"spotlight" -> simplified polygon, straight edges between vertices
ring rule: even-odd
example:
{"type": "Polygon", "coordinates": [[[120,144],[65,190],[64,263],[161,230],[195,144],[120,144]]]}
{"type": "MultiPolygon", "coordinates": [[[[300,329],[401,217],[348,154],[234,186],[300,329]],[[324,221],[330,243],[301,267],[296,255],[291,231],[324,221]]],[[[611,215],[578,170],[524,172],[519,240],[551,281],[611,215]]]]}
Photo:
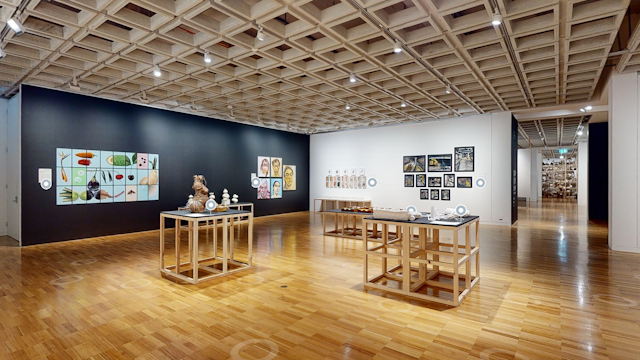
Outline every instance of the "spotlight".
{"type": "Polygon", "coordinates": [[[560,159],[564,159],[564,156],[562,155],[560,155],[560,159]]]}
{"type": "Polygon", "coordinates": [[[347,103],[345,107],[346,110],[350,110],[351,108],[349,104],[347,103]]]}
{"type": "Polygon", "coordinates": [[[583,131],[581,130],[580,129],[577,133],[578,136],[582,136],[583,135],[583,131]]]}
{"type": "Polygon", "coordinates": [[[402,52],[402,48],[400,43],[399,40],[396,39],[394,46],[394,53],[398,53],[402,52]]]}
{"type": "Polygon", "coordinates": [[[406,107],[406,103],[404,99],[403,99],[400,106],[402,107],[406,107]]]}
{"type": "Polygon", "coordinates": [[[591,111],[592,110],[592,106],[591,105],[587,105],[584,109],[587,111],[591,111]]]}
{"type": "Polygon", "coordinates": [[[445,93],[447,94],[451,94],[451,89],[450,85],[447,85],[446,90],[445,88],[445,93]]]}
{"type": "Polygon", "coordinates": [[[584,108],[580,108],[580,112],[586,112],[586,109],[584,108]]]}
{"type": "Polygon", "coordinates": [[[70,90],[79,91],[81,90],[80,86],[78,86],[77,79],[74,77],[69,85],[70,90]]]}
{"type": "Polygon", "coordinates": [[[501,24],[503,19],[502,15],[500,13],[497,7],[496,6],[495,11],[492,17],[492,25],[497,26],[501,24]]]}
{"type": "Polygon", "coordinates": [[[155,65],[153,72],[154,76],[158,77],[162,76],[162,72],[159,67],[158,65],[155,65]]]}
{"type": "Polygon", "coordinates": [[[0,48],[0,59],[5,57],[6,55],[6,54],[3,49],[0,48]]]}
{"type": "Polygon", "coordinates": [[[204,62],[207,63],[211,63],[212,61],[212,59],[209,53],[210,52],[205,52],[204,57],[204,62]]]}
{"type": "Polygon", "coordinates": [[[23,26],[17,19],[13,18],[7,20],[7,23],[11,29],[15,32],[16,35],[22,35],[25,31],[24,27],[23,26]]]}
{"type": "Polygon", "coordinates": [[[256,37],[258,40],[263,41],[265,40],[265,34],[264,34],[262,26],[259,26],[259,28],[256,37]]]}
{"type": "Polygon", "coordinates": [[[140,102],[144,103],[145,104],[149,103],[149,100],[147,98],[146,93],[143,89],[142,94],[139,98],[140,102]]]}
{"type": "Polygon", "coordinates": [[[351,83],[357,82],[355,81],[357,80],[356,77],[354,73],[351,73],[350,76],[349,80],[350,80],[351,83]]]}

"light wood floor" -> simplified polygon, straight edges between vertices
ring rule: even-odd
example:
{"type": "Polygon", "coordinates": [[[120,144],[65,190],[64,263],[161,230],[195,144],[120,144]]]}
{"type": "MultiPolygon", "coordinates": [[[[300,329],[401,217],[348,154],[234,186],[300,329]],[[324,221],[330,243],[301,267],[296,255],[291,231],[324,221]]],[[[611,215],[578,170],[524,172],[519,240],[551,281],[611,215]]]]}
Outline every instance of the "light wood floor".
{"type": "Polygon", "coordinates": [[[158,270],[158,231],[20,248],[0,246],[0,359],[288,359],[640,359],[640,256],[607,250],[606,227],[586,221],[584,211],[571,203],[547,201],[529,208],[520,208],[518,227],[481,226],[481,282],[458,309],[362,289],[362,242],[321,236],[321,215],[307,212],[256,219],[254,236],[257,253],[257,269],[196,286],[177,284],[161,277],[158,270]]]}

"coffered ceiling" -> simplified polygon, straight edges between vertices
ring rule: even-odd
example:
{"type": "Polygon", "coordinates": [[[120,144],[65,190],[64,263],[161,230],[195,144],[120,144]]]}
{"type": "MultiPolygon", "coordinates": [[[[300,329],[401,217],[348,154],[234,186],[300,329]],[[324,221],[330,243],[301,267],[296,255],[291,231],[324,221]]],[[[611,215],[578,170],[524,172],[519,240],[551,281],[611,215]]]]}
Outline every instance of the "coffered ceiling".
{"type": "MultiPolygon", "coordinates": [[[[9,97],[24,83],[77,92],[295,132],[312,133],[456,116],[591,101],[628,7],[629,0],[286,0],[55,0],[0,0],[0,20],[17,17],[27,30],[19,37],[6,26],[2,34],[2,47],[7,55],[0,62],[0,83],[9,97]],[[490,24],[496,7],[505,20],[497,27],[490,24]],[[394,53],[394,42],[398,41],[403,51],[394,53]],[[162,72],[158,78],[153,74],[156,64],[162,72]],[[256,39],[261,27],[264,40],[256,39]],[[203,61],[207,52],[212,62],[203,61]]],[[[547,134],[546,142],[568,143],[581,119],[572,117],[521,124],[521,133],[539,143],[537,127],[554,121],[557,133],[547,134]]],[[[617,66],[622,70],[640,69],[640,33],[636,30],[630,38],[634,53],[625,54],[617,66]]]]}

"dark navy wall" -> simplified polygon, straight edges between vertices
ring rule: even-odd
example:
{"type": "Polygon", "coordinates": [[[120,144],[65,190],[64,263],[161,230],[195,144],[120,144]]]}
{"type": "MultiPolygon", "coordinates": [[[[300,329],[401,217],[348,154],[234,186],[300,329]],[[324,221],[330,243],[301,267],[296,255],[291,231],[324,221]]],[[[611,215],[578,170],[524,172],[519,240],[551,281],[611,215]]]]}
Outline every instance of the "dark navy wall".
{"type": "Polygon", "coordinates": [[[253,201],[256,216],[309,210],[309,136],[267,129],[197,116],[29,86],[22,86],[22,245],[28,245],[155,229],[159,228],[159,212],[174,209],[185,204],[191,189],[193,174],[202,174],[206,177],[210,191],[215,192],[217,201],[221,199],[222,188],[227,188],[231,194],[238,193],[240,201],[253,201]],[[56,206],[55,182],[52,190],[44,191],[38,186],[37,168],[56,168],[56,148],[66,148],[146,152],[159,154],[161,164],[159,201],[56,206]],[[250,173],[257,173],[257,156],[273,156],[283,158],[284,164],[297,166],[297,190],[283,192],[283,199],[257,200],[256,191],[250,185],[250,173]]]}
{"type": "Polygon", "coordinates": [[[608,177],[609,171],[608,162],[608,123],[594,123],[589,125],[589,138],[588,142],[589,156],[588,162],[589,166],[588,171],[588,218],[591,220],[608,220],[608,177]]]}

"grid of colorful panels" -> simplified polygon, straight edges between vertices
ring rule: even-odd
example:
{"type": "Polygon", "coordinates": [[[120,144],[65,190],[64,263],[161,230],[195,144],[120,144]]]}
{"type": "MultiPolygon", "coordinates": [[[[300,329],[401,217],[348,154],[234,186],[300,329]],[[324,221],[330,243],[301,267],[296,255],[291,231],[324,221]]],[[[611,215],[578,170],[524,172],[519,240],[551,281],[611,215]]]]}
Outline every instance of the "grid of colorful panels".
{"type": "Polygon", "coordinates": [[[56,148],[56,177],[57,205],[93,204],[104,203],[146,201],[152,201],[159,200],[159,178],[160,166],[158,154],[62,148],[56,148]]]}

